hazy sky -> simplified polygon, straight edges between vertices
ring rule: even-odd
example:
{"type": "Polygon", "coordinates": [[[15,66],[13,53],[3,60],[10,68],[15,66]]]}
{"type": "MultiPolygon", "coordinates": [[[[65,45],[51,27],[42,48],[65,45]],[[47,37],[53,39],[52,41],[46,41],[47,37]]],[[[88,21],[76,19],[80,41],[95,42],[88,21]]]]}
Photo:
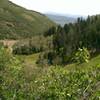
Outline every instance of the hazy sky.
{"type": "Polygon", "coordinates": [[[29,9],[37,11],[44,13],[49,12],[54,12],[63,14],[67,14],[80,15],[90,15],[99,14],[100,12],[100,0],[11,0],[9,1],[13,1],[13,2],[22,6],[28,9],[29,9]]]}

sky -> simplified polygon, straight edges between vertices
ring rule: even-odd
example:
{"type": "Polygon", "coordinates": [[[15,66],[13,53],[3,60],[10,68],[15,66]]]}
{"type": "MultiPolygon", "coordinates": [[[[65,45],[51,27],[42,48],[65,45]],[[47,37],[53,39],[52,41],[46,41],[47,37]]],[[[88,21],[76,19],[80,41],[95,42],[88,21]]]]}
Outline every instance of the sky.
{"type": "Polygon", "coordinates": [[[54,12],[52,13],[65,14],[80,15],[85,15],[83,16],[91,15],[100,14],[100,0],[9,0],[19,5],[28,9],[37,11],[43,13],[54,12]]]}

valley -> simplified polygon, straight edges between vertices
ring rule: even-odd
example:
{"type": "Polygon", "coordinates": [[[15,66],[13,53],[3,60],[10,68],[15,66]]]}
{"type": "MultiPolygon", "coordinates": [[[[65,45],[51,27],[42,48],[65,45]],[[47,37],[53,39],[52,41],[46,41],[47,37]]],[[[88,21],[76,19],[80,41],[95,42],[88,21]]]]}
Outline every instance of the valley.
{"type": "Polygon", "coordinates": [[[47,13],[46,16],[56,23],[62,26],[62,28],[65,24],[74,23],[76,22],[78,17],[77,17],[70,15],[63,15],[57,14],[47,13]]]}
{"type": "Polygon", "coordinates": [[[86,18],[79,17],[77,18],[46,14],[46,15],[36,11],[29,10],[20,6],[19,6],[8,0],[0,0],[0,100],[100,100],[100,15],[89,16],[86,18]]]}

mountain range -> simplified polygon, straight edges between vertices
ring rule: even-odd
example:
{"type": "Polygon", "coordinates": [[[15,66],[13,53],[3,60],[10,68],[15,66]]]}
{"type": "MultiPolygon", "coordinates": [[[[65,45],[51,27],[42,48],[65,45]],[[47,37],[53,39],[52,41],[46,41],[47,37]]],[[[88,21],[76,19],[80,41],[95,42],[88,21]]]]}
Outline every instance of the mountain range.
{"type": "Polygon", "coordinates": [[[75,23],[77,20],[78,16],[68,15],[57,14],[55,13],[56,14],[52,13],[46,13],[45,15],[50,19],[56,23],[62,25],[60,26],[64,26],[66,24],[71,23],[75,23]]]}

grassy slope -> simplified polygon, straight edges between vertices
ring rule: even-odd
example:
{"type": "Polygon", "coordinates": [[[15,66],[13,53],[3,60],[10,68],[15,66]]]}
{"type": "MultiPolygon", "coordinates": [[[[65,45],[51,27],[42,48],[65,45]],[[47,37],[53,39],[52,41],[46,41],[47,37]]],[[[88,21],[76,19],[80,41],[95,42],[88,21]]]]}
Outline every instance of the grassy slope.
{"type": "MultiPolygon", "coordinates": [[[[78,89],[79,89],[85,88],[83,92],[83,94],[89,93],[92,95],[88,96],[90,95],[85,96],[86,100],[99,100],[100,96],[100,82],[99,80],[100,74],[99,70],[100,66],[100,55],[99,55],[96,57],[95,57],[88,62],[90,63],[84,63],[79,65],[75,64],[66,65],[66,67],[57,66],[56,68],[55,66],[40,68],[42,67],[37,67],[37,65],[35,63],[39,55],[40,54],[32,54],[34,55],[24,56],[18,56],[24,60],[24,64],[26,65],[24,68],[25,76],[29,79],[30,79],[34,76],[38,81],[39,79],[41,83],[44,81],[41,81],[49,78],[50,77],[49,81],[44,86],[48,91],[48,92],[45,90],[47,93],[50,91],[50,92],[54,90],[51,89],[51,90],[48,90],[50,88],[48,87],[53,85],[52,84],[50,85],[49,82],[53,82],[53,84],[56,84],[55,80],[56,79],[57,79],[59,75],[58,83],[57,84],[61,84],[59,83],[63,81],[63,78],[60,79],[60,75],[63,76],[65,71],[66,72],[70,73],[70,74],[66,74],[65,76],[64,77],[66,80],[66,76],[67,75],[67,78],[71,78],[69,77],[73,78],[69,80],[71,80],[71,83],[66,83],[69,84],[69,87],[65,87],[70,89],[71,89],[71,93],[69,89],[69,92],[73,95],[72,91],[78,91],[78,89]],[[89,84],[86,80],[91,80],[94,83],[89,84]],[[76,82],[77,80],[77,83],[78,87],[74,88],[72,87],[74,87],[76,83],[73,82],[76,82]],[[50,73],[52,70],[54,74],[54,75],[53,77],[50,73]],[[85,85],[86,83],[86,88],[83,86],[85,81],[86,81],[85,85]],[[99,98],[97,99],[93,99],[92,97],[98,98],[97,97],[99,98]],[[72,85],[71,88],[70,88],[70,84],[72,85]],[[48,78],[48,74],[50,74],[50,75],[48,78]],[[80,83],[82,87],[80,88],[80,83]],[[96,73],[97,72],[99,73],[96,73]]],[[[57,88],[59,92],[61,92],[60,89],[61,87],[60,86],[57,88]]],[[[84,96],[83,97],[82,95],[81,100],[83,100],[84,96]]],[[[38,84],[37,86],[39,87],[38,84]]],[[[63,88],[65,88],[64,86],[63,88]]],[[[42,93],[41,91],[40,93],[42,93]]]]}
{"type": "MultiPolygon", "coordinates": [[[[87,63],[79,64],[80,65],[73,63],[75,64],[70,64],[65,66],[64,68],[68,69],[69,70],[73,70],[77,68],[75,67],[82,69],[86,69],[91,67],[94,66],[100,65],[100,55],[97,56],[93,58],[87,63]]],[[[37,67],[37,65],[35,63],[38,58],[39,54],[37,54],[39,53],[27,56],[17,56],[20,58],[23,60],[24,60],[24,64],[28,66],[28,68],[31,64],[31,67],[37,67]]]]}
{"type": "Polygon", "coordinates": [[[100,55],[97,56],[93,58],[87,63],[79,64],[80,65],[74,64],[70,64],[65,67],[70,70],[72,69],[73,71],[76,67],[76,66],[81,69],[85,69],[90,68],[94,66],[94,67],[100,65],[100,55]]]}
{"type": "MultiPolygon", "coordinates": [[[[80,64],[78,65],[74,63],[75,64],[70,64],[65,66],[64,69],[66,70],[73,71],[77,69],[77,68],[81,70],[88,70],[90,68],[95,67],[99,65],[100,65],[100,55],[97,56],[92,59],[87,63],[80,64]]],[[[25,65],[25,69],[27,73],[31,72],[29,73],[33,72],[34,69],[38,69],[39,68],[37,64],[36,63],[37,60],[39,56],[39,53],[35,54],[26,56],[17,56],[21,59],[23,60],[21,61],[25,62],[23,64],[25,65]]],[[[47,69],[48,71],[48,67],[47,66],[43,68],[42,71],[47,69]]],[[[42,72],[39,74],[44,74],[42,72]]],[[[55,66],[50,66],[53,67],[55,66]]]]}
{"type": "Polygon", "coordinates": [[[44,15],[37,12],[33,11],[26,10],[26,9],[16,5],[7,0],[0,0],[0,38],[2,39],[7,38],[11,38],[30,37],[34,35],[43,33],[45,31],[50,27],[53,25],[56,25],[44,15]]]}

